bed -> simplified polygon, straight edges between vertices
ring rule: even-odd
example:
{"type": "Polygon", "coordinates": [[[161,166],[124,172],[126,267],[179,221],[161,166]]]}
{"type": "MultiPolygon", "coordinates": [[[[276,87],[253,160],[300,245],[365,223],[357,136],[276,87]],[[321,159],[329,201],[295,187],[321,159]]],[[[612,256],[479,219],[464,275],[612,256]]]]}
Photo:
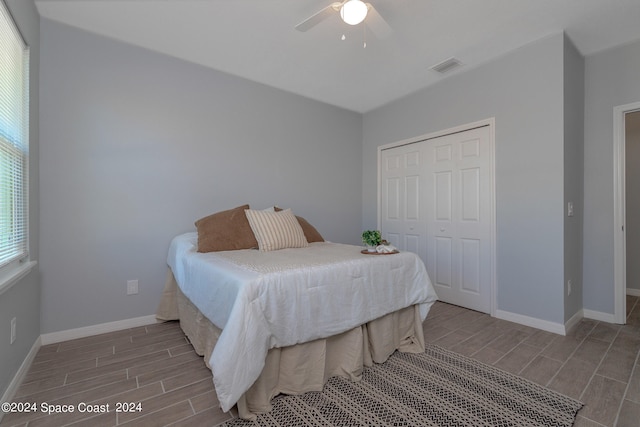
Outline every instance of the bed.
{"type": "Polygon", "coordinates": [[[329,377],[339,374],[358,381],[364,366],[384,362],[395,350],[415,352],[425,351],[422,324],[436,296],[423,263],[415,254],[408,252],[380,256],[361,254],[362,247],[319,241],[273,250],[241,249],[199,252],[199,233],[192,232],[178,235],[172,240],[167,259],[168,268],[167,280],[157,317],[164,320],[179,319],[182,328],[211,371],[221,408],[226,412],[236,405],[240,417],[250,419],[259,413],[269,411],[271,398],[281,393],[294,394],[321,389],[329,377]]]}

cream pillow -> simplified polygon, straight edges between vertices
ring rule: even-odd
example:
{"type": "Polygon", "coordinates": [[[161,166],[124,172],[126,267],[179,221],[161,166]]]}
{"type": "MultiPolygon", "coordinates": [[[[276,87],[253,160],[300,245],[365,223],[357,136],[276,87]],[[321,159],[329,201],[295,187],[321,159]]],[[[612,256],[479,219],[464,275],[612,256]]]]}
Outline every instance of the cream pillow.
{"type": "Polygon", "coordinates": [[[308,243],[305,237],[303,230],[294,214],[288,209],[279,212],[245,209],[245,213],[250,226],[258,243],[259,251],[269,251],[287,248],[294,248],[307,247],[308,243]]]}

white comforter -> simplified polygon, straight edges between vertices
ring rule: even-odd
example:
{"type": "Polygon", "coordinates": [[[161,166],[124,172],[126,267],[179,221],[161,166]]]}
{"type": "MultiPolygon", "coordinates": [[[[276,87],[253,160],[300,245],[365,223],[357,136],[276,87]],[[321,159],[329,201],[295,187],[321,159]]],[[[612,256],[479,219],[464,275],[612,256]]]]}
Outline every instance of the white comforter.
{"type": "Polygon", "coordinates": [[[197,253],[197,233],[187,233],[174,238],[169,249],[168,263],[181,290],[211,322],[222,330],[210,360],[216,390],[223,411],[228,411],[261,374],[267,352],[270,348],[288,346],[338,334],[394,311],[416,304],[421,304],[421,315],[425,318],[430,307],[437,298],[423,263],[416,254],[407,252],[391,255],[362,255],[360,247],[326,242],[310,244],[308,248],[287,249],[269,252],[246,250],[204,253],[197,253]]]}

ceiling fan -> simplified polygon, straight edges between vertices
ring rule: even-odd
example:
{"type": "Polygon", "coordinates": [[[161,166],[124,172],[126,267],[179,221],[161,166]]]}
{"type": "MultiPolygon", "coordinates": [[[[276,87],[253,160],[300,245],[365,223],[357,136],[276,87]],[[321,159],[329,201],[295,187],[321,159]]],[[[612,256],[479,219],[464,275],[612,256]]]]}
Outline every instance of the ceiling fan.
{"type": "Polygon", "coordinates": [[[345,0],[332,3],[314,14],[294,27],[299,31],[305,32],[336,13],[338,13],[343,21],[350,25],[356,25],[364,21],[365,23],[376,36],[381,39],[388,37],[393,31],[384,19],[370,3],[365,3],[361,0],[345,0]]]}

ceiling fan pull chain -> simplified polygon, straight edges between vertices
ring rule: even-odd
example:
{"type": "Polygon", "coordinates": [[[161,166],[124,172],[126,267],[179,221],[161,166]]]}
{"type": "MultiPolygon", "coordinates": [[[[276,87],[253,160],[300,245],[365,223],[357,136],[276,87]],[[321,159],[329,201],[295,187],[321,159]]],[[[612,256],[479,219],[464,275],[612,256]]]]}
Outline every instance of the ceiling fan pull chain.
{"type": "Polygon", "coordinates": [[[366,26],[363,22],[363,40],[364,40],[363,44],[363,48],[365,48],[367,47],[366,36],[366,26]]]}

